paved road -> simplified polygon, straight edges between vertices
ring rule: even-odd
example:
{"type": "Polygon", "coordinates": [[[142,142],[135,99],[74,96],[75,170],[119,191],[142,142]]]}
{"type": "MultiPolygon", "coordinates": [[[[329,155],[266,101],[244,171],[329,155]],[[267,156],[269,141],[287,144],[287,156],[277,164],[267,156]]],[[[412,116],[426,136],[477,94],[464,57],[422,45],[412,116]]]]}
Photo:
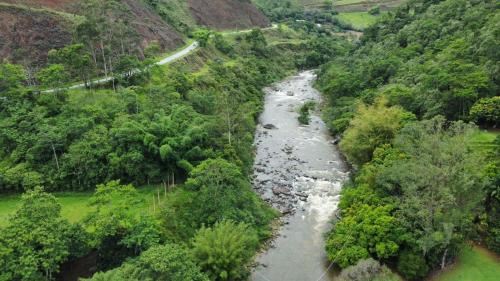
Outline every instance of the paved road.
{"type": "MultiPolygon", "coordinates": [[[[193,43],[181,50],[155,63],[155,65],[163,65],[168,64],[181,58],[195,50],[199,47],[199,43],[195,40],[193,43]]],[[[85,88],[87,86],[83,83],[67,87],[54,89],[46,90],[41,91],[41,93],[53,93],[53,92],[65,89],[66,90],[85,88]]],[[[92,80],[91,85],[99,85],[107,83],[111,81],[116,77],[110,76],[100,79],[92,80]]],[[[251,28],[247,30],[231,31],[222,33],[226,35],[231,34],[236,34],[247,33],[253,30],[251,28]]],[[[138,73],[142,70],[139,69],[134,69],[127,73],[121,75],[129,75],[138,73]]],[[[278,27],[277,23],[271,26],[263,29],[262,30],[274,29],[278,27]]]]}
{"type": "MultiPolygon", "coordinates": [[[[190,53],[199,47],[199,43],[196,41],[191,44],[183,49],[159,61],[154,64],[157,65],[164,65],[170,63],[179,59],[190,53]]],[[[68,90],[75,89],[85,88],[87,86],[83,83],[78,84],[63,88],[53,89],[41,91],[43,93],[52,93],[59,90],[66,89],[68,90]]],[[[95,80],[92,80],[91,85],[97,85],[104,84],[113,80],[115,78],[112,76],[107,77],[95,80]]],[[[142,70],[135,69],[126,74],[134,74],[139,72],[142,70]]]]}

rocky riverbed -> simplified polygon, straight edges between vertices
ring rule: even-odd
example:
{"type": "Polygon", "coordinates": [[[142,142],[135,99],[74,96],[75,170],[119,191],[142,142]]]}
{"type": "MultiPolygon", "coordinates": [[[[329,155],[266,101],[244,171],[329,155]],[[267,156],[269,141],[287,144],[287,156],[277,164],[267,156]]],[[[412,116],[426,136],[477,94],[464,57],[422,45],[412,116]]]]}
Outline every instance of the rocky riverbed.
{"type": "Polygon", "coordinates": [[[311,71],[304,71],[295,76],[290,77],[265,89],[266,93],[265,107],[260,119],[260,125],[256,131],[255,143],[257,151],[254,169],[253,182],[254,189],[261,195],[263,199],[270,203],[283,214],[283,225],[268,250],[260,254],[257,259],[257,266],[252,273],[251,280],[258,281],[304,281],[335,280],[334,273],[329,268],[324,249],[324,235],[330,226],[329,222],[337,207],[341,185],[347,174],[347,169],[334,143],[320,117],[318,112],[312,113],[310,125],[301,126],[297,119],[299,106],[310,100],[320,101],[321,96],[312,86],[316,75],[311,71]]]}

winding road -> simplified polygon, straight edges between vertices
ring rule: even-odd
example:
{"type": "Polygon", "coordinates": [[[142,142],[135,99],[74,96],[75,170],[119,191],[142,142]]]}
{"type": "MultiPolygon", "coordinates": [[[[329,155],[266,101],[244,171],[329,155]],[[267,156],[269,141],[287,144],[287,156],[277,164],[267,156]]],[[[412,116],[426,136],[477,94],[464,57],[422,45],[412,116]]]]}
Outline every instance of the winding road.
{"type": "MultiPolygon", "coordinates": [[[[195,41],[183,49],[170,55],[153,64],[156,65],[163,65],[168,64],[177,60],[187,55],[195,50],[199,47],[199,41],[195,41]]],[[[68,90],[85,88],[87,85],[84,83],[74,85],[60,88],[44,90],[40,93],[51,93],[62,90],[68,90]]],[[[91,85],[101,85],[109,82],[113,80],[117,76],[108,76],[108,77],[97,79],[90,82],[91,85]]],[[[254,29],[248,29],[246,30],[240,30],[223,32],[224,35],[232,35],[236,34],[247,33],[254,29]]],[[[118,75],[129,75],[139,73],[142,71],[139,69],[135,69],[126,73],[118,75]]],[[[266,28],[262,28],[262,30],[276,29],[278,26],[276,23],[271,26],[266,28]]]]}
{"type": "MultiPolygon", "coordinates": [[[[156,65],[163,65],[168,64],[177,60],[187,55],[195,50],[199,47],[199,42],[195,41],[189,45],[181,50],[153,64],[156,65]]],[[[72,85],[72,86],[62,88],[52,89],[41,91],[41,93],[52,93],[61,90],[68,90],[85,88],[87,84],[83,83],[72,85]]],[[[115,76],[108,76],[110,77],[101,78],[96,80],[92,80],[90,84],[93,85],[99,85],[107,83],[115,79],[115,76]]],[[[138,69],[134,69],[126,74],[133,74],[138,73],[142,70],[138,69]]]]}

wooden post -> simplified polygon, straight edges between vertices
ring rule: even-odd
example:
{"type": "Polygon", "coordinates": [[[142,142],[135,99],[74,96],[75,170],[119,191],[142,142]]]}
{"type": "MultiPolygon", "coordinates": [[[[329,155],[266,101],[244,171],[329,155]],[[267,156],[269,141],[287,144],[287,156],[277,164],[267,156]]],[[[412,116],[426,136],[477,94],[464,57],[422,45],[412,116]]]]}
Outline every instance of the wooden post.
{"type": "Polygon", "coordinates": [[[165,182],[163,182],[164,191],[164,195],[166,199],[167,193],[167,186],[165,182]]]}
{"type": "Polygon", "coordinates": [[[155,199],[156,201],[154,194],[153,196],[153,212],[154,214],[156,210],[155,205],[155,199]]]}

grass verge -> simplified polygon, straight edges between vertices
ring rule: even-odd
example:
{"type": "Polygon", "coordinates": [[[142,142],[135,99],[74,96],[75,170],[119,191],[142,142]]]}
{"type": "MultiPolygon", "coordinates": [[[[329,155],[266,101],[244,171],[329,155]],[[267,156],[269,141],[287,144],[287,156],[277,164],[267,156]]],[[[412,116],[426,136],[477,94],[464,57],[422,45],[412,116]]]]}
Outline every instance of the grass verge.
{"type": "Polygon", "coordinates": [[[477,246],[473,246],[472,248],[468,247],[463,250],[456,263],[452,265],[443,271],[436,274],[427,280],[429,281],[495,281],[499,280],[500,274],[500,261],[499,257],[484,248],[477,246]]]}

